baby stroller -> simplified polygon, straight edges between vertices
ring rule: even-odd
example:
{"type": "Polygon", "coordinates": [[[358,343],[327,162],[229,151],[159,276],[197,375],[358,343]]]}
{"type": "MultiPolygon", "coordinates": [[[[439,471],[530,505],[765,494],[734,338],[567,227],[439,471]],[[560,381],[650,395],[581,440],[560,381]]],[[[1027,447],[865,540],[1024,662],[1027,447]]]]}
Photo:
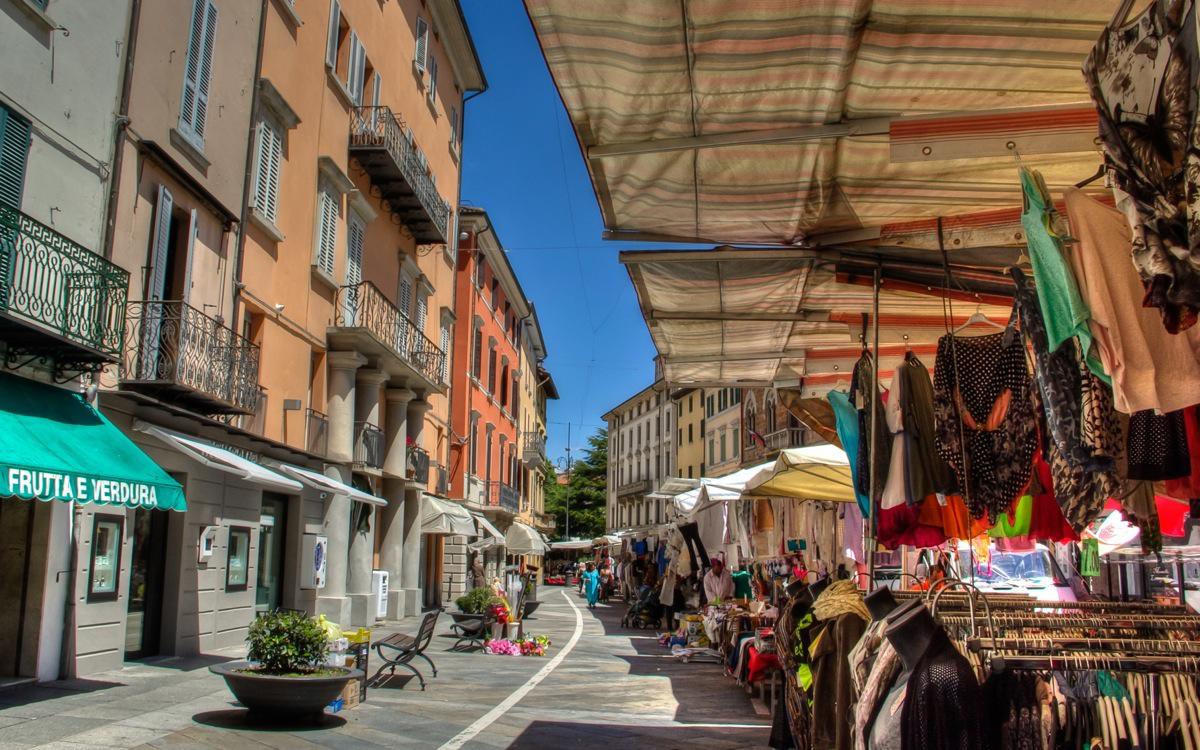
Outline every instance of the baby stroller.
{"type": "Polygon", "coordinates": [[[662,608],[657,590],[649,586],[643,585],[639,588],[637,596],[631,603],[622,620],[622,628],[652,629],[657,628],[662,618],[662,608]]]}

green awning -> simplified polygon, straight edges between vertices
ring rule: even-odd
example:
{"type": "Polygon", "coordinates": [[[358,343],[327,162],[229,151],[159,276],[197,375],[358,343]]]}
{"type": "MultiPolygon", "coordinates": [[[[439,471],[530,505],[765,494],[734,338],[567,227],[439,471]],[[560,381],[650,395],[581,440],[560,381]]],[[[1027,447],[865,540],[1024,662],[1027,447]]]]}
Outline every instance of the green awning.
{"type": "Polygon", "coordinates": [[[0,374],[0,497],[47,500],[73,501],[85,504],[118,505],[186,511],[183,488],[94,407],[88,404],[80,394],[9,374],[0,374]]]}

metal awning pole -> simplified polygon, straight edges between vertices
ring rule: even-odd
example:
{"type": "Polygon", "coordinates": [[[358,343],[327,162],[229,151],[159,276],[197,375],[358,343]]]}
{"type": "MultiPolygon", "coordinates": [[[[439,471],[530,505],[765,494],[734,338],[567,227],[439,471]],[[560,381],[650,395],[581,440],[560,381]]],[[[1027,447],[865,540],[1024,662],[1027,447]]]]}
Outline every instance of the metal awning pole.
{"type": "Polygon", "coordinates": [[[875,584],[875,554],[878,518],[878,508],[876,504],[878,478],[876,468],[877,458],[876,453],[879,413],[879,400],[878,391],[880,374],[879,369],[879,300],[881,281],[881,269],[877,266],[873,272],[872,334],[873,338],[871,354],[872,368],[870,430],[868,445],[870,479],[869,514],[866,525],[870,532],[864,542],[864,551],[868,558],[868,568],[869,574],[868,589],[873,588],[875,584]]]}

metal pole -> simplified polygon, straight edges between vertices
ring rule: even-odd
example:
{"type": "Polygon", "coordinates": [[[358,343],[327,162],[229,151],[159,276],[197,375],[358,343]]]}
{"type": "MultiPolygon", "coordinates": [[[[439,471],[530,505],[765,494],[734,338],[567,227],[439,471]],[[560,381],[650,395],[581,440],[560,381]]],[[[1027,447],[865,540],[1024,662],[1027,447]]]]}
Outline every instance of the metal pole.
{"type": "Polygon", "coordinates": [[[565,501],[565,522],[564,539],[570,539],[570,508],[571,474],[572,467],[571,454],[571,423],[568,421],[568,441],[566,450],[567,456],[567,479],[565,501]]]}
{"type": "Polygon", "coordinates": [[[879,401],[878,392],[880,374],[878,357],[879,341],[879,297],[881,281],[881,270],[877,266],[873,272],[873,296],[872,315],[873,339],[871,359],[872,366],[870,433],[868,440],[869,470],[870,471],[869,524],[870,535],[863,549],[868,558],[869,583],[868,588],[875,587],[875,554],[879,509],[876,504],[878,478],[876,468],[877,459],[876,452],[876,436],[878,432],[878,405],[879,401]]]}

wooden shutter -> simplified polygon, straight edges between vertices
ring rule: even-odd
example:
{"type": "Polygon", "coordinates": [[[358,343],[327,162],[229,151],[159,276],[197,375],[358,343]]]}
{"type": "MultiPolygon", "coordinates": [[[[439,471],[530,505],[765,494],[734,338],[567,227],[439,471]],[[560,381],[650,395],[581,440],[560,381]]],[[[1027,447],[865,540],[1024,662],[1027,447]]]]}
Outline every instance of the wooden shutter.
{"type": "Polygon", "coordinates": [[[477,380],[481,377],[482,365],[482,332],[480,328],[476,327],[474,333],[473,350],[472,373],[477,380]]]}
{"type": "Polygon", "coordinates": [[[437,76],[438,72],[438,65],[436,57],[431,54],[428,57],[429,81],[427,91],[429,101],[432,103],[436,101],[437,76]]]}
{"type": "Polygon", "coordinates": [[[356,106],[361,106],[363,95],[365,67],[365,49],[356,33],[351,29],[350,36],[350,43],[349,62],[347,72],[347,87],[351,95],[351,99],[356,106]]]}
{"type": "Polygon", "coordinates": [[[26,165],[31,141],[31,127],[28,121],[12,112],[5,107],[0,106],[0,203],[10,206],[19,210],[21,206],[26,165]]]}
{"type": "Polygon", "coordinates": [[[182,291],[179,298],[186,302],[190,300],[190,292],[192,285],[192,267],[194,256],[195,243],[198,232],[197,219],[198,221],[198,213],[197,209],[193,208],[190,213],[187,238],[186,255],[184,261],[184,279],[182,291]]]}
{"type": "Polygon", "coordinates": [[[341,13],[339,0],[331,0],[329,22],[327,33],[326,66],[330,69],[336,69],[337,63],[338,44],[340,32],[340,25],[341,13]]]}
{"type": "Polygon", "coordinates": [[[424,332],[427,319],[428,303],[425,294],[419,294],[416,300],[415,324],[419,332],[424,332]]]}
{"type": "Polygon", "coordinates": [[[403,315],[407,318],[411,315],[412,307],[412,281],[406,276],[401,278],[398,293],[398,306],[403,315]]]}
{"type": "Polygon", "coordinates": [[[322,187],[320,191],[320,220],[321,224],[318,240],[317,266],[321,270],[332,277],[335,269],[335,255],[337,238],[338,201],[328,188],[322,187]]]}
{"type": "Polygon", "coordinates": [[[159,185],[157,197],[149,282],[146,293],[146,300],[161,300],[165,294],[166,280],[166,271],[170,250],[170,226],[173,207],[173,195],[165,185],[159,185]]]}
{"type": "Polygon", "coordinates": [[[450,142],[452,147],[457,147],[458,143],[458,117],[457,108],[452,105],[449,109],[450,131],[450,142]]]}
{"type": "Polygon", "coordinates": [[[374,73],[372,87],[373,90],[371,106],[377,109],[381,104],[381,90],[382,84],[381,79],[381,75],[378,71],[374,73]]]}
{"type": "Polygon", "coordinates": [[[202,143],[204,134],[211,80],[217,18],[217,9],[210,0],[195,0],[190,31],[180,116],[180,129],[202,143]]]}
{"type": "Polygon", "coordinates": [[[362,269],[365,239],[365,228],[360,218],[351,214],[348,223],[348,234],[346,276],[345,281],[347,285],[356,285],[362,281],[362,269]]]}
{"type": "Polygon", "coordinates": [[[277,218],[279,177],[282,154],[283,135],[280,128],[268,120],[263,120],[259,127],[259,136],[256,157],[254,195],[254,207],[265,218],[274,223],[277,218]]]}
{"type": "Polygon", "coordinates": [[[449,327],[443,324],[440,331],[439,346],[442,352],[442,356],[440,372],[441,379],[444,383],[448,381],[450,354],[449,348],[450,346],[450,332],[449,327]]]}
{"type": "Polygon", "coordinates": [[[424,73],[426,69],[428,50],[428,42],[429,30],[428,23],[422,18],[418,17],[416,21],[416,48],[414,58],[414,65],[417,71],[424,73]]]}

